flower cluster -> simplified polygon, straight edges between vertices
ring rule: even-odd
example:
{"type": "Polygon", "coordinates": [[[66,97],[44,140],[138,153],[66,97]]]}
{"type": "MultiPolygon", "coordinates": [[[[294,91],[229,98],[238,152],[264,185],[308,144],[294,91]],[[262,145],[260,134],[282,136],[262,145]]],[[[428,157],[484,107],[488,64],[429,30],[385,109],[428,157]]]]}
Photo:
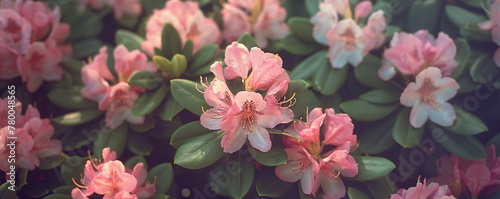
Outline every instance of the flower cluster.
{"type": "Polygon", "coordinates": [[[155,185],[148,182],[146,182],[147,176],[147,172],[144,168],[144,163],[137,163],[133,169],[126,168],[122,162],[116,159],[116,152],[110,152],[110,148],[106,148],[102,150],[103,162],[101,163],[96,159],[92,160],[88,160],[87,159],[81,181],[82,186],[74,181],[79,188],[74,188],[71,193],[72,197],[75,199],[88,199],[89,196],[95,193],[100,195],[104,195],[104,199],[108,198],[121,199],[143,199],[150,198],[155,194],[156,190],[155,185]]]}
{"type": "Polygon", "coordinates": [[[30,105],[28,107],[24,115],[21,114],[22,106],[20,102],[16,102],[14,109],[16,113],[16,122],[14,126],[15,128],[15,134],[11,133],[12,128],[8,128],[7,124],[8,106],[8,99],[0,100],[0,128],[0,169],[6,173],[8,172],[11,164],[16,164],[19,168],[23,168],[33,170],[40,165],[40,159],[60,154],[62,150],[62,144],[60,140],[54,139],[50,139],[54,133],[54,127],[50,124],[50,120],[46,118],[42,119],[38,110],[30,105]],[[9,158],[11,146],[9,137],[16,137],[15,142],[15,162],[8,162],[9,158]]]}
{"type": "Polygon", "coordinates": [[[487,159],[473,160],[464,159],[453,155],[449,156],[443,156],[438,159],[438,169],[437,171],[438,177],[430,179],[440,184],[447,184],[450,188],[451,192],[457,197],[460,197],[465,194],[476,198],[482,194],[487,195],[494,191],[498,190],[498,187],[493,185],[500,185],[500,157],[497,158],[495,146],[491,145],[487,150],[487,159]]]}
{"type": "Polygon", "coordinates": [[[140,124],[144,122],[144,116],[140,117],[136,117],[132,115],[131,108],[138,97],[144,90],[143,88],[133,87],[127,83],[131,75],[138,70],[157,70],[153,63],[148,63],[146,55],[137,50],[129,52],[122,44],[114,49],[114,68],[117,74],[117,78],[112,74],[108,68],[107,61],[108,60],[107,47],[102,47],[99,54],[95,56],[94,60],[89,60],[89,63],[84,66],[82,70],[82,80],[85,85],[81,92],[82,96],[87,99],[94,101],[99,102],[99,110],[106,111],[106,126],[112,129],[114,129],[121,125],[125,120],[131,123],[140,124]],[[111,86],[108,81],[115,83],[111,86]]]}
{"type": "Polygon", "coordinates": [[[82,11],[89,5],[94,9],[98,10],[102,10],[106,7],[110,7],[113,9],[114,17],[119,20],[124,18],[126,16],[134,17],[138,17],[142,12],[142,8],[139,0],[76,0],[78,4],[78,9],[82,11]]]}
{"type": "Polygon", "coordinates": [[[69,36],[70,28],[68,24],[60,23],[60,12],[58,6],[53,10],[50,9],[47,3],[39,1],[16,1],[2,0],[0,4],[0,44],[0,80],[6,80],[11,79],[21,76],[23,82],[26,82],[26,87],[30,93],[34,93],[42,85],[43,81],[57,81],[62,79],[63,71],[59,64],[63,57],[70,57],[72,54],[72,49],[70,45],[64,43],[65,39],[69,36]]]}
{"type": "Polygon", "coordinates": [[[345,114],[335,114],[334,109],[326,109],[323,114],[321,108],[316,108],[309,113],[305,123],[301,121],[291,125],[284,131],[302,140],[300,141],[290,137],[283,137],[283,141],[286,146],[285,150],[288,156],[287,164],[277,166],[275,172],[278,177],[284,181],[289,182],[295,182],[301,179],[301,185],[303,193],[316,195],[320,186],[327,198],[341,198],[345,196],[346,190],[340,175],[347,177],[355,177],[358,173],[358,167],[354,158],[350,155],[351,149],[357,145],[356,141],[357,136],[353,134],[354,126],[349,116],[345,114]],[[321,135],[320,131],[324,128],[321,135]],[[322,128],[323,123],[325,123],[324,127],[322,128]],[[322,136],[324,139],[320,140],[322,136]]]}
{"type": "Polygon", "coordinates": [[[260,48],[266,48],[268,45],[268,39],[276,40],[285,37],[289,32],[289,28],[285,22],[287,14],[285,9],[281,7],[279,0],[229,0],[229,2],[223,5],[222,13],[224,25],[223,38],[228,42],[236,41],[239,37],[245,33],[251,33],[255,38],[257,43],[260,48]]]}
{"type": "Polygon", "coordinates": [[[234,42],[226,48],[224,61],[228,65],[223,73],[222,62],[216,62],[211,66],[211,70],[215,77],[210,84],[202,83],[204,89],[204,97],[207,103],[213,107],[205,112],[201,117],[201,124],[205,127],[211,130],[216,130],[220,129],[228,133],[222,139],[221,145],[225,153],[232,153],[239,150],[248,139],[253,147],[263,152],[269,151],[272,145],[267,128],[274,128],[277,124],[290,122],[293,118],[293,112],[287,107],[280,106],[292,100],[290,99],[279,103],[277,99],[283,97],[287,90],[290,79],[282,67],[282,61],[280,57],[269,53],[265,53],[260,49],[256,47],[252,48],[250,52],[243,44],[234,42]],[[235,96],[231,91],[225,81],[237,78],[242,78],[244,85],[244,90],[238,92],[235,96]],[[267,91],[265,97],[255,91],[267,91]]]}
{"type": "MultiPolygon", "coordinates": [[[[491,19],[484,22],[478,24],[479,28],[483,29],[484,30],[490,30],[491,28],[491,37],[494,43],[495,42],[499,47],[500,45],[500,1],[496,0],[490,7],[488,14],[489,14],[490,18],[491,19]]],[[[498,48],[495,52],[493,58],[493,59],[496,64],[496,65],[500,67],[500,48],[498,48]]]]}
{"type": "Polygon", "coordinates": [[[313,24],[313,36],[316,41],[325,45],[329,45],[329,51],[327,55],[333,68],[342,68],[348,63],[354,66],[359,65],[365,56],[372,50],[380,47],[385,42],[385,36],[383,32],[386,26],[385,18],[381,9],[370,14],[373,4],[369,1],[363,1],[357,4],[354,10],[354,16],[352,16],[349,0],[327,0],[320,3],[320,11],[310,19],[313,24]],[[363,27],[361,20],[369,16],[363,27]]]}
{"type": "Polygon", "coordinates": [[[148,20],[146,26],[146,40],[142,44],[142,50],[152,57],[154,54],[154,48],[161,49],[161,33],[163,28],[166,23],[172,24],[176,29],[183,43],[185,43],[188,39],[192,39],[193,43],[193,51],[195,52],[207,44],[219,44],[221,39],[221,34],[217,25],[214,20],[206,17],[200,9],[197,2],[190,1],[184,2],[177,0],[171,0],[166,3],[165,8],[158,10],[154,10],[152,15],[148,20]]]}
{"type": "Polygon", "coordinates": [[[403,189],[397,190],[399,191],[395,194],[391,194],[391,199],[413,199],[418,198],[425,199],[429,198],[436,199],[454,199],[456,198],[452,196],[450,191],[447,185],[443,185],[441,186],[437,183],[430,183],[428,186],[425,178],[423,183],[419,182],[416,183],[418,184],[414,187],[408,188],[407,190],[403,189]]]}

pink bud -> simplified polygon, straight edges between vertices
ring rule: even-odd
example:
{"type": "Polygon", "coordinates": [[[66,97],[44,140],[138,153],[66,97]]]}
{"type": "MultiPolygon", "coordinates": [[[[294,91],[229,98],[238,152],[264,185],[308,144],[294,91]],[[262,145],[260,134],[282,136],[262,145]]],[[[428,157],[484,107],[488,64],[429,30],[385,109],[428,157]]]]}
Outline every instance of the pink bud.
{"type": "Polygon", "coordinates": [[[355,8],[355,13],[354,13],[356,18],[362,18],[367,17],[372,9],[372,3],[369,1],[363,1],[359,3],[358,3],[356,7],[355,8]]]}

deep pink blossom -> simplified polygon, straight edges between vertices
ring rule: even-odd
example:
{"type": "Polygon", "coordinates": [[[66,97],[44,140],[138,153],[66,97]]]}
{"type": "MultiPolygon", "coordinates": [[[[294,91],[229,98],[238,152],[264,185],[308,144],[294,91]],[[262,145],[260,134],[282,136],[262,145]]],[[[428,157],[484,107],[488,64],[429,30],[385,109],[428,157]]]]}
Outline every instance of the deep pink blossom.
{"type": "Polygon", "coordinates": [[[35,167],[34,161],[30,153],[31,149],[33,148],[34,142],[32,137],[24,133],[22,129],[13,129],[13,134],[7,126],[0,129],[0,158],[2,158],[0,162],[0,169],[6,173],[10,171],[10,165],[14,164],[17,165],[16,167],[28,169],[33,170],[35,167]],[[14,148],[16,157],[15,162],[8,162],[9,156],[11,153],[11,149],[12,141],[16,144],[14,148]],[[17,137],[17,139],[13,140],[8,137],[17,137]]]}
{"type": "Polygon", "coordinates": [[[142,43],[142,48],[148,55],[153,56],[154,54],[154,48],[161,49],[161,33],[163,28],[166,23],[170,23],[175,27],[181,38],[183,45],[188,39],[192,39],[194,53],[202,47],[209,44],[218,44],[221,38],[221,34],[215,21],[212,19],[205,17],[203,13],[200,9],[198,3],[193,1],[182,2],[178,0],[172,0],[167,2],[165,8],[159,10],[155,9],[152,15],[148,20],[146,27],[146,41],[142,43]]]}
{"type": "Polygon", "coordinates": [[[14,11],[10,9],[0,9],[0,35],[3,35],[0,38],[0,47],[6,48],[10,51],[15,54],[22,54],[26,53],[30,45],[31,35],[32,28],[29,22],[14,11]]]}
{"type": "Polygon", "coordinates": [[[458,83],[454,79],[447,77],[442,77],[441,72],[438,68],[433,67],[429,67],[418,74],[416,78],[416,82],[410,82],[401,95],[400,100],[401,104],[408,107],[412,107],[410,115],[410,122],[414,128],[420,128],[428,119],[442,126],[452,126],[456,116],[453,106],[446,101],[455,96],[459,87],[458,83]]]}
{"type": "Polygon", "coordinates": [[[418,198],[423,199],[455,199],[455,198],[451,193],[447,185],[444,185],[440,186],[439,184],[435,183],[430,183],[428,186],[425,178],[423,183],[419,182],[417,184],[415,187],[411,187],[407,190],[403,189],[397,190],[399,191],[395,194],[391,194],[391,199],[414,199],[418,198]]]}
{"type": "Polygon", "coordinates": [[[9,106],[14,108],[12,109],[15,113],[14,115],[15,117],[15,123],[13,126],[16,128],[22,128],[24,125],[24,117],[22,114],[22,106],[21,102],[16,99],[15,101],[10,100],[7,98],[3,99],[0,99],[0,128],[2,128],[9,125],[8,120],[9,122],[9,110],[11,110],[11,108],[9,108],[9,106]],[[9,101],[11,101],[10,105],[9,101]]]}
{"type": "Polygon", "coordinates": [[[95,185],[94,190],[96,194],[104,195],[104,198],[112,198],[118,193],[122,191],[130,192],[134,190],[137,184],[137,180],[134,176],[130,174],[125,172],[125,167],[121,161],[115,160],[104,164],[101,171],[93,178],[92,183],[95,185]]]}
{"type": "Polygon", "coordinates": [[[119,20],[126,16],[138,17],[142,12],[142,8],[139,0],[113,0],[113,11],[115,18],[119,20]]]}
{"type": "Polygon", "coordinates": [[[30,23],[32,29],[31,39],[36,41],[42,39],[48,35],[55,17],[57,17],[53,14],[58,14],[59,11],[57,7],[53,12],[49,7],[47,3],[38,1],[33,1],[29,0],[22,3],[18,10],[19,14],[30,23]]]}
{"type": "Polygon", "coordinates": [[[106,124],[109,128],[114,129],[121,125],[125,120],[131,123],[138,124],[142,124],[144,121],[144,116],[137,117],[132,114],[132,107],[139,94],[130,87],[128,83],[122,82],[110,87],[107,93],[105,98],[99,103],[99,110],[107,112],[105,118],[106,124]]]}

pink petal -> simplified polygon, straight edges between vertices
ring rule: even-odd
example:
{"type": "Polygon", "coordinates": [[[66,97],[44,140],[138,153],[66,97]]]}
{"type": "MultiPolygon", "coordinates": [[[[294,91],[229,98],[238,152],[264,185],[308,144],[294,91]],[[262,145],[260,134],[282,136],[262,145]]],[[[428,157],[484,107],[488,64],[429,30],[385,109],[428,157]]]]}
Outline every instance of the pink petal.
{"type": "Polygon", "coordinates": [[[261,126],[257,125],[254,125],[252,131],[248,132],[248,139],[253,147],[263,152],[266,152],[270,150],[272,144],[267,130],[261,126]]]}
{"type": "Polygon", "coordinates": [[[80,189],[79,188],[75,188],[71,191],[71,195],[73,199],[88,199],[88,197],[84,195],[80,189]]]}
{"type": "MultiPolygon", "coordinates": [[[[221,145],[225,153],[232,153],[238,151],[245,143],[247,139],[247,136],[248,132],[244,129],[240,126],[234,130],[230,132],[227,132],[227,134],[223,136],[223,137],[221,141],[221,145]]],[[[257,129],[257,126],[253,127],[257,129]]]]}
{"type": "Polygon", "coordinates": [[[336,145],[340,145],[346,142],[346,141],[350,141],[352,144],[356,143],[356,135],[353,135],[354,126],[350,117],[346,114],[335,114],[334,110],[330,108],[325,110],[326,114],[324,136],[325,134],[324,142],[328,144],[336,145]]]}
{"type": "Polygon", "coordinates": [[[444,102],[446,103],[441,104],[440,108],[437,110],[430,108],[428,110],[429,119],[435,123],[439,124],[442,126],[452,126],[456,116],[455,110],[451,104],[444,102]]]}
{"type": "Polygon", "coordinates": [[[358,3],[355,8],[354,13],[355,17],[359,19],[359,18],[363,18],[369,15],[372,9],[372,3],[369,1],[363,1],[359,3],[358,3]]]}
{"type": "Polygon", "coordinates": [[[242,44],[236,43],[238,42],[234,42],[227,47],[226,48],[225,55],[226,55],[224,60],[228,67],[225,70],[225,75],[227,79],[233,79],[237,77],[241,77],[244,78],[248,77],[248,73],[251,67],[250,58],[250,53],[246,47],[242,44]]]}
{"type": "Polygon", "coordinates": [[[420,103],[415,105],[414,105],[412,109],[411,108],[410,119],[409,117],[411,123],[413,127],[418,128],[422,127],[423,125],[429,117],[429,110],[433,108],[430,108],[428,105],[420,103]]]}
{"type": "Polygon", "coordinates": [[[335,199],[339,199],[345,197],[346,193],[346,189],[344,184],[341,178],[340,177],[335,179],[330,182],[330,181],[323,177],[320,184],[322,189],[329,198],[335,199]]]}

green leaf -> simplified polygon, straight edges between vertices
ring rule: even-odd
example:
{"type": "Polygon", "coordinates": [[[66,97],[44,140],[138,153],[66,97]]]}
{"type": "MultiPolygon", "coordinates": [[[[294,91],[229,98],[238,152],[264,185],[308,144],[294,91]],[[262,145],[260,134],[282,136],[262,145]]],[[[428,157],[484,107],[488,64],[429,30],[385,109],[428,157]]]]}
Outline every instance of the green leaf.
{"type": "Polygon", "coordinates": [[[400,97],[401,93],[398,93],[386,90],[378,89],[374,90],[372,90],[362,94],[359,98],[365,100],[365,101],[377,104],[389,104],[399,102],[400,97]]]}
{"type": "Polygon", "coordinates": [[[186,71],[187,65],[187,61],[185,56],[180,54],[175,54],[173,58],[172,59],[172,75],[171,73],[172,78],[178,78],[186,71]]]}
{"type": "Polygon", "coordinates": [[[350,199],[370,199],[370,197],[360,190],[353,187],[349,187],[347,193],[350,199]]]}
{"type": "Polygon", "coordinates": [[[169,163],[163,163],[158,165],[151,169],[148,173],[148,181],[152,183],[153,182],[154,182],[156,177],[156,183],[155,185],[156,189],[156,193],[166,193],[170,187],[173,181],[173,175],[174,177],[172,165],[169,163]]]}
{"type": "Polygon", "coordinates": [[[211,44],[204,46],[197,51],[193,56],[190,63],[189,64],[188,71],[192,73],[193,72],[201,68],[206,65],[210,64],[210,61],[214,59],[217,54],[218,48],[218,46],[214,44],[211,44]]]}
{"type": "Polygon", "coordinates": [[[433,138],[439,143],[448,151],[453,154],[459,157],[472,160],[479,159],[485,159],[487,155],[486,150],[480,141],[477,140],[474,136],[468,135],[463,135],[455,133],[451,133],[443,129],[432,123],[429,125],[432,133],[433,138]]]}
{"type": "Polygon", "coordinates": [[[193,42],[191,38],[189,38],[184,45],[182,52],[182,53],[185,57],[188,62],[190,62],[191,57],[192,59],[193,49],[193,42]]]}
{"type": "Polygon", "coordinates": [[[95,119],[104,113],[99,110],[95,109],[84,109],[84,110],[68,113],[61,116],[59,116],[53,119],[53,123],[54,122],[58,124],[68,126],[72,126],[82,124],[90,121],[95,119]]]}
{"type": "Polygon", "coordinates": [[[459,65],[455,70],[452,76],[454,79],[458,79],[462,74],[467,65],[471,52],[471,50],[466,40],[462,38],[459,38],[455,40],[455,44],[457,49],[457,53],[456,54],[455,59],[459,64],[459,65]]]}
{"type": "Polygon", "coordinates": [[[74,110],[76,110],[88,108],[97,108],[97,103],[96,103],[89,101],[82,97],[81,93],[80,93],[82,88],[80,87],[73,87],[70,89],[55,89],[50,91],[47,95],[47,96],[52,103],[59,107],[74,110]]]}
{"type": "Polygon", "coordinates": [[[168,195],[162,194],[156,193],[158,194],[156,194],[150,198],[148,199],[167,199],[170,197],[168,195]]]}
{"type": "MultiPolygon", "coordinates": [[[[345,82],[349,67],[345,66],[339,69],[333,68],[326,62],[321,62],[323,63],[318,69],[315,74],[313,78],[313,88],[318,91],[322,94],[328,96],[335,94],[345,82]]],[[[327,58],[322,58],[325,59],[327,58]]]]}
{"type": "Polygon", "coordinates": [[[367,55],[360,64],[360,65],[354,68],[354,73],[357,80],[362,84],[369,87],[374,88],[382,89],[385,88],[394,88],[394,86],[389,83],[382,80],[378,77],[378,71],[382,64],[379,58],[373,55],[367,55]]]}
{"type": "Polygon", "coordinates": [[[500,154],[500,133],[498,133],[490,139],[485,146],[488,147],[491,145],[494,145],[495,146],[496,154],[500,154]]]}
{"type": "Polygon", "coordinates": [[[464,26],[467,23],[472,23],[476,24],[482,22],[486,20],[484,16],[476,14],[457,6],[448,4],[445,8],[445,12],[448,17],[452,22],[454,24],[458,27],[464,26]]]}
{"type": "Polygon", "coordinates": [[[376,198],[390,198],[392,193],[393,195],[398,189],[393,180],[388,176],[384,176],[375,180],[367,181],[365,183],[373,197],[376,198]]]}
{"type": "Polygon", "coordinates": [[[63,89],[69,89],[73,87],[73,79],[70,73],[67,71],[63,69],[63,72],[62,79],[58,81],[48,82],[43,85],[45,90],[63,89]]]}
{"type": "Polygon", "coordinates": [[[70,195],[72,190],[76,187],[75,186],[69,185],[65,185],[58,187],[52,191],[56,194],[65,194],[70,195]]]}
{"type": "Polygon", "coordinates": [[[132,112],[134,116],[138,117],[139,116],[143,116],[150,113],[156,109],[161,103],[165,97],[168,91],[168,87],[164,84],[162,84],[157,90],[151,91],[148,90],[142,93],[136,100],[132,108],[132,112]]]}
{"type": "Polygon", "coordinates": [[[256,189],[259,196],[263,197],[267,196],[268,197],[280,197],[289,192],[293,185],[293,183],[285,182],[281,180],[275,176],[274,172],[272,173],[269,172],[262,175],[259,179],[256,184],[256,189]]]}
{"type": "Polygon", "coordinates": [[[140,133],[146,132],[154,128],[155,128],[156,120],[155,118],[149,118],[145,120],[144,123],[140,124],[138,124],[128,123],[129,127],[134,131],[140,133]]]}
{"type": "Polygon", "coordinates": [[[188,110],[197,115],[203,114],[202,107],[207,111],[210,107],[205,101],[203,94],[198,90],[202,90],[203,88],[198,87],[197,83],[187,80],[180,79],[171,80],[171,91],[173,96],[176,100],[181,105],[188,110]]]}
{"type": "Polygon", "coordinates": [[[132,168],[132,169],[139,163],[143,163],[144,167],[144,168],[147,172],[148,168],[147,162],[144,157],[145,156],[139,155],[137,155],[130,158],[123,164],[128,168],[132,168]]]}
{"type": "Polygon", "coordinates": [[[492,54],[488,53],[486,53],[481,55],[475,60],[474,60],[470,68],[470,74],[474,82],[482,83],[483,84],[487,83],[497,77],[500,71],[500,68],[497,67],[492,58],[492,54]]]}
{"type": "Polygon", "coordinates": [[[166,23],[163,28],[162,30],[161,37],[161,50],[163,54],[162,55],[168,59],[171,59],[173,56],[181,51],[181,47],[182,43],[181,39],[177,31],[173,25],[169,23],[166,23]]]}
{"type": "Polygon", "coordinates": [[[481,133],[481,132],[488,131],[488,128],[481,119],[474,115],[456,106],[454,106],[455,111],[456,113],[456,117],[453,125],[449,127],[444,127],[447,131],[460,134],[467,135],[473,135],[481,133]]]}
{"type": "Polygon", "coordinates": [[[45,170],[52,169],[62,164],[64,160],[64,158],[59,154],[52,156],[41,159],[40,158],[40,163],[38,167],[40,169],[45,170]]]}
{"type": "Polygon", "coordinates": [[[93,146],[93,150],[94,154],[97,158],[102,159],[102,152],[104,148],[109,147],[111,151],[115,151],[117,155],[117,158],[119,158],[123,152],[126,146],[127,142],[128,132],[127,124],[123,124],[115,129],[108,129],[106,126],[102,127],[95,141],[93,146]]]}
{"type": "Polygon", "coordinates": [[[196,137],[210,133],[211,131],[201,125],[200,121],[193,121],[182,126],[175,131],[172,135],[170,140],[170,144],[176,148],[178,148],[188,141],[196,137]]]}
{"type": "Polygon", "coordinates": [[[172,62],[166,58],[162,56],[158,55],[154,55],[152,59],[158,69],[170,75],[171,73],[172,75],[172,62]]]}
{"type": "Polygon", "coordinates": [[[365,128],[366,130],[358,134],[359,145],[362,151],[369,154],[376,154],[384,151],[391,147],[395,143],[392,137],[392,128],[396,119],[396,116],[390,116],[385,119],[379,122],[374,123],[367,128],[365,128]]]}
{"type": "Polygon", "coordinates": [[[229,184],[227,188],[229,193],[233,198],[240,199],[244,197],[249,190],[252,184],[254,175],[254,165],[252,159],[250,161],[241,154],[238,154],[236,158],[231,158],[228,164],[236,165],[236,169],[232,171],[228,171],[230,176],[229,184]]]}
{"type": "Polygon", "coordinates": [[[62,127],[67,129],[58,130],[61,128],[56,128],[55,132],[60,131],[62,135],[61,140],[63,147],[63,151],[71,151],[90,144],[96,139],[100,127],[96,123],[100,123],[99,119],[90,123],[82,124],[82,125],[67,127],[69,126],[56,126],[58,127],[62,127]]]}
{"type": "Polygon", "coordinates": [[[274,134],[287,136],[295,139],[298,141],[303,141],[303,140],[295,136],[290,134],[283,131],[282,131],[275,129],[268,129],[268,132],[274,134]]]}
{"type": "Polygon", "coordinates": [[[14,191],[10,190],[13,189],[15,190],[15,186],[8,182],[4,182],[0,187],[0,194],[1,198],[16,198],[16,191],[14,191]],[[13,188],[8,188],[11,187],[13,188]]]}
{"type": "Polygon", "coordinates": [[[361,121],[375,121],[383,118],[387,116],[396,110],[399,106],[399,104],[385,105],[381,105],[373,104],[364,100],[358,99],[346,101],[340,104],[340,108],[352,118],[361,121]]]}
{"type": "Polygon", "coordinates": [[[291,34],[289,34],[286,36],[281,40],[284,50],[294,55],[306,55],[312,53],[318,49],[319,48],[318,44],[314,43],[310,43],[302,40],[295,36],[291,34]]]}
{"type": "Polygon", "coordinates": [[[476,23],[466,23],[465,25],[460,27],[459,31],[461,36],[462,36],[467,39],[476,41],[485,42],[490,42],[492,41],[491,32],[490,30],[486,30],[480,29],[476,23]]]}
{"type": "Polygon", "coordinates": [[[74,186],[73,178],[75,182],[81,182],[81,177],[84,170],[85,164],[87,159],[77,156],[71,156],[67,158],[66,158],[62,165],[61,166],[61,174],[63,178],[65,184],[74,186]]]}
{"type": "MultiPolygon", "coordinates": [[[[473,91],[477,89],[480,84],[473,81],[471,75],[470,77],[470,73],[464,73],[457,79],[457,83],[458,83],[460,87],[457,92],[459,94],[472,92],[473,91]]],[[[470,65],[470,62],[469,63],[470,65]]]]}
{"type": "Polygon", "coordinates": [[[315,41],[312,35],[313,31],[313,25],[308,18],[302,17],[291,17],[287,22],[290,28],[290,32],[299,38],[305,41],[311,42],[315,42],[315,41]]]}
{"type": "Polygon", "coordinates": [[[395,165],[389,160],[385,158],[378,157],[362,156],[354,156],[355,161],[358,165],[358,175],[352,178],[345,178],[348,179],[359,181],[366,181],[376,179],[383,176],[387,175],[390,172],[395,168],[395,165]]]}
{"type": "Polygon", "coordinates": [[[130,51],[137,50],[141,50],[141,46],[144,41],[144,38],[143,38],[139,35],[133,32],[127,31],[128,30],[119,29],[121,30],[117,30],[115,34],[115,41],[116,45],[122,44],[130,51]]]}
{"type": "Polygon", "coordinates": [[[293,106],[289,108],[293,111],[293,112],[296,117],[298,117],[305,111],[307,104],[308,94],[308,90],[309,84],[308,84],[303,80],[291,80],[288,86],[288,89],[285,95],[284,95],[286,99],[290,99],[295,93],[295,98],[296,100],[293,106]]]}
{"type": "Polygon", "coordinates": [[[160,85],[164,83],[164,77],[162,76],[158,73],[154,71],[146,70],[141,70],[134,72],[130,77],[128,81],[129,84],[133,85],[150,90],[152,90],[156,88],[160,85]]]}
{"type": "Polygon", "coordinates": [[[407,108],[404,108],[398,115],[393,128],[392,131],[392,136],[396,142],[405,148],[412,148],[416,146],[420,143],[421,140],[423,135],[424,129],[423,127],[419,128],[415,128],[411,125],[409,121],[410,119],[410,113],[411,109],[407,108]]]}
{"type": "Polygon", "coordinates": [[[67,194],[53,194],[49,195],[43,198],[44,199],[72,199],[72,196],[71,196],[67,194]]]}
{"type": "Polygon", "coordinates": [[[170,93],[168,93],[165,102],[160,106],[159,110],[159,114],[162,120],[169,121],[171,121],[173,117],[183,110],[184,109],[174,98],[170,93]]]}
{"type": "Polygon", "coordinates": [[[260,150],[253,148],[247,141],[247,147],[251,155],[256,161],[265,166],[275,166],[283,164],[287,164],[286,163],[288,159],[287,154],[284,149],[280,147],[275,144],[273,144],[271,149],[267,152],[261,152],[260,150]]]}
{"type": "Polygon", "coordinates": [[[306,9],[311,16],[315,16],[318,11],[319,11],[319,0],[308,0],[303,2],[305,2],[305,5],[306,9]]]}
{"type": "Polygon", "coordinates": [[[127,147],[132,153],[139,155],[150,155],[150,154],[153,149],[153,144],[149,138],[144,134],[143,134],[131,132],[127,134],[129,135],[127,147]]]}
{"type": "Polygon", "coordinates": [[[103,44],[100,40],[93,38],[77,42],[72,44],[73,52],[73,57],[80,58],[86,58],[90,56],[92,56],[98,53],[100,48],[104,45],[103,44]]]}
{"type": "Polygon", "coordinates": [[[148,134],[151,138],[160,139],[165,139],[170,138],[175,130],[182,126],[182,122],[180,118],[181,117],[173,117],[171,121],[166,121],[160,120],[156,121],[155,128],[152,129],[147,132],[148,134]]]}
{"type": "MultiPolygon", "coordinates": [[[[80,14],[68,21],[70,25],[71,29],[70,34],[67,39],[69,41],[73,42],[77,40],[80,40],[84,38],[88,38],[93,37],[99,35],[103,28],[103,24],[101,20],[98,15],[93,13],[93,12],[89,10],[80,14]]],[[[74,53],[73,56],[75,55],[74,53]]]]}
{"type": "Polygon", "coordinates": [[[237,41],[237,42],[245,45],[248,49],[249,50],[253,47],[258,47],[258,45],[255,40],[250,34],[246,33],[239,37],[237,41]]]}
{"type": "Polygon", "coordinates": [[[421,29],[427,29],[433,32],[437,26],[439,22],[440,13],[443,3],[441,0],[417,0],[412,3],[409,11],[407,20],[409,32],[415,32],[421,29]]]}
{"type": "Polygon", "coordinates": [[[178,149],[174,157],[174,163],[188,169],[198,169],[203,168],[212,164],[222,157],[224,153],[221,147],[221,140],[225,133],[224,131],[218,131],[216,132],[212,132],[189,140],[180,147],[178,149]]]}
{"type": "Polygon", "coordinates": [[[329,65],[328,59],[326,57],[327,51],[323,50],[324,51],[319,51],[308,57],[297,65],[293,69],[290,74],[290,79],[308,79],[312,76],[318,72],[318,68],[321,66],[325,65],[329,65]]]}
{"type": "Polygon", "coordinates": [[[121,19],[120,20],[116,20],[120,25],[126,28],[127,28],[131,29],[135,27],[139,21],[139,18],[134,16],[132,16],[128,15],[130,16],[125,16],[121,19]]]}

